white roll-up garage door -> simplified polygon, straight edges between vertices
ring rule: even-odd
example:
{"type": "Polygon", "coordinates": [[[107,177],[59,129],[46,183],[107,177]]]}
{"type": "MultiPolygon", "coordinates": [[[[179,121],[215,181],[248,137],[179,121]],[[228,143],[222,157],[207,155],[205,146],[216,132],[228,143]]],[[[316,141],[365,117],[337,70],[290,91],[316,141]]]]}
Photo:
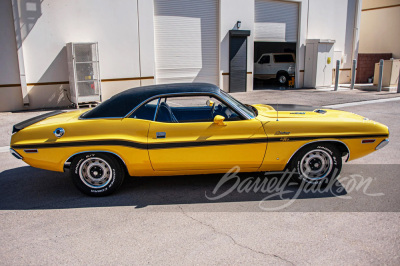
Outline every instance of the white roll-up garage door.
{"type": "Polygon", "coordinates": [[[285,1],[261,0],[255,0],[255,30],[254,41],[273,42],[297,42],[299,7],[298,3],[285,1]]]}
{"type": "Polygon", "coordinates": [[[218,85],[218,15],[218,0],[203,0],[199,1],[191,0],[154,0],[155,53],[156,79],[156,84],[180,82],[206,82],[218,85]]]}

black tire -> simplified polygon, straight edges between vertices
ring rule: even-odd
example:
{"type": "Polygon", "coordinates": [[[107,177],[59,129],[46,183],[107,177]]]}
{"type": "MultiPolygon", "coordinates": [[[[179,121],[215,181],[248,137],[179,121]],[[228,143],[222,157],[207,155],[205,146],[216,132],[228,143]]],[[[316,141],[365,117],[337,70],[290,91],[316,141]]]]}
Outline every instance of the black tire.
{"type": "Polygon", "coordinates": [[[305,147],[295,154],[288,167],[289,171],[295,170],[297,174],[292,177],[301,185],[303,183],[319,186],[325,186],[334,180],[340,173],[342,166],[342,161],[341,154],[337,148],[333,145],[328,143],[314,143],[305,147]]]}
{"type": "Polygon", "coordinates": [[[277,74],[276,78],[277,82],[281,85],[287,85],[289,80],[289,76],[288,74],[284,72],[281,72],[277,74]]]}
{"type": "Polygon", "coordinates": [[[125,172],[120,162],[112,156],[102,153],[92,152],[76,156],[71,163],[70,174],[74,184],[82,192],[91,196],[104,196],[109,195],[117,190],[124,180],[125,172]]]}

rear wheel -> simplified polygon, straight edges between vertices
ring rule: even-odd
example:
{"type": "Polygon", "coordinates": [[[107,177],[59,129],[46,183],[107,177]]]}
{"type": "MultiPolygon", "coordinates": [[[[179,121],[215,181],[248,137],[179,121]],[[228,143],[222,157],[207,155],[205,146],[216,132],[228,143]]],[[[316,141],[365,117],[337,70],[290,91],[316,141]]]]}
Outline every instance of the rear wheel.
{"type": "Polygon", "coordinates": [[[296,172],[295,178],[301,183],[306,183],[316,185],[327,185],[331,180],[336,178],[340,173],[342,166],[342,161],[339,150],[334,145],[327,143],[316,144],[318,143],[307,146],[298,152],[294,157],[289,166],[291,172],[294,168],[296,172]]]}
{"type": "Polygon", "coordinates": [[[105,196],[110,194],[117,190],[122,183],[124,179],[125,172],[120,162],[113,157],[102,153],[88,153],[86,154],[79,155],[72,160],[70,171],[72,179],[76,187],[82,192],[91,196],[105,196]]]}

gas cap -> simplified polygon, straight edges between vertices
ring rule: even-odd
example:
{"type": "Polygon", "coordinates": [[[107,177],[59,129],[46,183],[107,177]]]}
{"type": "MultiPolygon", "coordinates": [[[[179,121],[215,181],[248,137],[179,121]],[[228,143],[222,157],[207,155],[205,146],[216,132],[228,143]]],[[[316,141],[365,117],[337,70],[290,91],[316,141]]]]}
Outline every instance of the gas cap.
{"type": "Polygon", "coordinates": [[[62,128],[59,128],[55,129],[53,133],[54,133],[54,135],[58,138],[62,137],[65,133],[65,130],[62,128]]]}

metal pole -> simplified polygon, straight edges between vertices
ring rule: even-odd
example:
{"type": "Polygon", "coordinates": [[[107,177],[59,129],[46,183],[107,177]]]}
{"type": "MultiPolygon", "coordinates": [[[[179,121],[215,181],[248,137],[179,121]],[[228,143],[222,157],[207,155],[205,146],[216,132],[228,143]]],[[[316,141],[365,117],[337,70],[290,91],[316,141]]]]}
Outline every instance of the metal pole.
{"type": "Polygon", "coordinates": [[[380,92],[381,92],[382,88],[382,83],[383,69],[383,65],[384,61],[382,58],[379,63],[379,74],[378,87],[377,91],[380,92]]]}
{"type": "Polygon", "coordinates": [[[335,85],[334,91],[337,91],[338,90],[339,78],[339,72],[340,64],[340,60],[337,60],[336,62],[336,66],[335,85]]]}
{"type": "Polygon", "coordinates": [[[351,84],[350,88],[351,90],[355,88],[354,87],[356,75],[357,60],[355,59],[353,60],[352,71],[351,80],[351,84]]]}
{"type": "Polygon", "coordinates": [[[400,72],[399,70],[398,82],[397,93],[400,93],[400,72]]]}
{"type": "Polygon", "coordinates": [[[15,0],[11,0],[13,12],[14,28],[16,40],[17,58],[19,70],[19,78],[22,94],[22,99],[24,108],[25,107],[29,106],[30,101],[29,100],[26,77],[25,64],[23,49],[22,44],[22,35],[21,30],[23,26],[21,24],[19,9],[22,5],[19,1],[15,0]]]}

